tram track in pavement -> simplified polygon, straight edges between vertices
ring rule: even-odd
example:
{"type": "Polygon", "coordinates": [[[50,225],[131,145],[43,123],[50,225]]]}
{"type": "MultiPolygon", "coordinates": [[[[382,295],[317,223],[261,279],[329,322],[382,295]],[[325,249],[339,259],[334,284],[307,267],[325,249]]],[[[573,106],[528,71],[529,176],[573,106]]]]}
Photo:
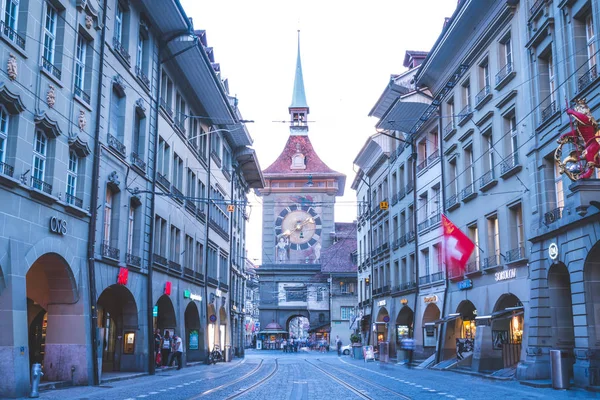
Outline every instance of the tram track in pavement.
{"type": "MultiPolygon", "coordinates": [[[[264,363],[264,359],[261,359],[258,365],[252,370],[241,377],[234,380],[215,387],[207,390],[199,394],[192,397],[188,398],[188,400],[196,400],[206,396],[210,395],[239,383],[254,375],[260,371],[264,363]]],[[[235,398],[248,392],[259,386],[264,383],[273,376],[277,369],[278,368],[277,359],[275,359],[275,369],[265,378],[263,378],[256,383],[249,387],[245,388],[231,396],[226,398],[235,398]]]]}
{"type": "Polygon", "coordinates": [[[250,386],[246,388],[240,389],[240,391],[226,398],[225,400],[231,400],[239,397],[249,392],[262,385],[272,378],[272,376],[274,376],[277,371],[279,367],[278,361],[279,360],[275,359],[275,367],[271,373],[257,382],[250,386]]]}
{"type": "MultiPolygon", "coordinates": [[[[330,370],[335,370],[353,378],[353,380],[361,381],[373,387],[391,394],[398,398],[407,400],[411,400],[412,398],[404,394],[374,382],[368,380],[358,375],[356,375],[343,369],[327,363],[322,363],[330,370]]],[[[346,382],[342,379],[334,375],[326,369],[322,368],[307,360],[304,360],[312,366],[361,397],[365,399],[374,399],[382,397],[372,397],[366,394],[364,390],[356,387],[346,382]]],[[[317,361],[321,361],[318,358],[317,361]]]]}

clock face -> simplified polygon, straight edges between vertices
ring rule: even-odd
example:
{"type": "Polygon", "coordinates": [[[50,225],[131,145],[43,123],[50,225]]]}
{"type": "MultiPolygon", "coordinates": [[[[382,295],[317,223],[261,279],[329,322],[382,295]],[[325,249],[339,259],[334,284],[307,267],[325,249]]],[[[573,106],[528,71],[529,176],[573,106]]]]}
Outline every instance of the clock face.
{"type": "Polygon", "coordinates": [[[322,224],[321,219],[313,207],[295,204],[283,209],[276,220],[276,224],[275,231],[278,238],[283,235],[289,237],[290,249],[295,250],[305,250],[316,244],[319,241],[322,229],[322,224]]]}

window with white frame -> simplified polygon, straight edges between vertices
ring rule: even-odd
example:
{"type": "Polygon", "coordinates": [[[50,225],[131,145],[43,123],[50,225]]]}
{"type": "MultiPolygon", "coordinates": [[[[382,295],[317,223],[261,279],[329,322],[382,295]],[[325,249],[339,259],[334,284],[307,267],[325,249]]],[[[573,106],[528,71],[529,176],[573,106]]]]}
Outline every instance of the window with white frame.
{"type": "Polygon", "coordinates": [[[556,208],[564,208],[564,197],[563,180],[563,176],[557,163],[553,163],[554,173],[554,184],[556,200],[556,208]]]}
{"type": "Polygon", "coordinates": [[[510,236],[511,246],[510,255],[511,260],[524,257],[524,251],[525,241],[523,219],[521,202],[517,204],[510,207],[509,206],[510,227],[510,236]]]}
{"type": "Polygon", "coordinates": [[[104,229],[103,240],[105,245],[110,245],[111,241],[112,225],[113,193],[108,187],[106,190],[104,210],[104,229]]]}
{"type": "Polygon", "coordinates": [[[198,242],[196,242],[195,266],[194,269],[197,272],[201,272],[204,270],[203,269],[204,247],[202,243],[198,242]]]}
{"type": "Polygon", "coordinates": [[[135,209],[134,207],[130,205],[128,217],[128,225],[127,248],[127,254],[133,254],[134,243],[135,221],[135,209]]]}
{"type": "Polygon", "coordinates": [[[345,320],[350,320],[353,311],[353,307],[349,306],[341,306],[340,309],[340,319],[345,320]]]}
{"type": "Polygon", "coordinates": [[[475,244],[475,249],[471,255],[469,261],[470,267],[474,269],[471,270],[469,269],[466,271],[471,272],[476,271],[480,269],[479,243],[479,235],[477,223],[474,223],[468,226],[468,236],[471,241],[475,244]]]}
{"type": "MultiPolygon", "coordinates": [[[[58,14],[55,8],[46,1],[46,10],[44,26],[44,46],[43,55],[44,61],[48,63],[53,65],[55,61],[54,59],[55,53],[56,40],[56,36],[57,18],[58,14]]],[[[44,65],[45,68],[48,69],[48,65],[44,65]]]]}
{"type": "Polygon", "coordinates": [[[9,120],[9,115],[4,106],[0,106],[0,165],[3,168],[0,168],[0,173],[4,173],[4,167],[3,165],[6,161],[6,145],[8,136],[9,120]]]}
{"type": "Polygon", "coordinates": [[[154,253],[162,257],[166,257],[167,241],[167,221],[156,214],[155,219],[154,230],[155,234],[154,241],[154,253]]]}
{"type": "Polygon", "coordinates": [[[585,24],[587,52],[588,56],[588,64],[589,68],[593,68],[595,64],[596,52],[595,34],[594,27],[593,16],[591,12],[586,19],[585,24]]]}
{"type": "Polygon", "coordinates": [[[486,152],[484,157],[482,158],[484,174],[486,174],[482,183],[482,186],[489,181],[494,179],[493,168],[494,170],[494,155],[493,140],[492,129],[491,128],[484,132],[482,137],[484,148],[486,152]]]}
{"type": "Polygon", "coordinates": [[[37,130],[35,136],[32,168],[33,186],[41,191],[45,179],[48,138],[41,130],[37,130]]]}
{"type": "Polygon", "coordinates": [[[464,161],[465,189],[467,189],[467,193],[466,191],[464,196],[472,194],[474,190],[473,186],[475,177],[474,158],[473,151],[473,147],[470,143],[464,150],[464,156],[465,154],[464,161]]]}
{"type": "Polygon", "coordinates": [[[76,198],[77,190],[77,183],[78,165],[79,159],[74,151],[71,150],[69,153],[69,160],[67,174],[66,202],[73,205],[78,199],[76,198]]]}
{"type": "Polygon", "coordinates": [[[512,42],[509,34],[501,43],[501,51],[502,59],[507,70],[506,71],[507,74],[511,72],[512,70],[513,59],[512,52],[512,42]]]}
{"type": "Polygon", "coordinates": [[[85,38],[80,34],[79,34],[77,38],[77,42],[75,64],[75,90],[77,93],[77,90],[82,91],[84,90],[86,67],[86,62],[87,42],[85,38]]]}
{"type": "Polygon", "coordinates": [[[500,244],[499,223],[497,215],[494,215],[487,217],[488,229],[488,254],[490,254],[490,257],[488,257],[486,263],[486,267],[490,267],[494,266],[499,265],[500,261],[500,244]]]}
{"type": "Polygon", "coordinates": [[[117,0],[117,5],[115,15],[115,32],[114,36],[116,41],[120,44],[122,43],[123,30],[124,12],[123,8],[119,2],[117,0]]]}
{"type": "Polygon", "coordinates": [[[170,234],[170,244],[169,259],[171,262],[180,263],[180,255],[181,251],[180,244],[180,229],[175,226],[176,225],[171,225],[170,234]]]}
{"type": "Polygon", "coordinates": [[[185,250],[184,261],[185,259],[184,267],[189,269],[193,269],[194,261],[194,241],[192,237],[188,235],[185,235],[185,250]]]}
{"type": "Polygon", "coordinates": [[[19,13],[19,0],[5,0],[4,15],[4,25],[16,32],[17,29],[17,25],[19,13]]]}

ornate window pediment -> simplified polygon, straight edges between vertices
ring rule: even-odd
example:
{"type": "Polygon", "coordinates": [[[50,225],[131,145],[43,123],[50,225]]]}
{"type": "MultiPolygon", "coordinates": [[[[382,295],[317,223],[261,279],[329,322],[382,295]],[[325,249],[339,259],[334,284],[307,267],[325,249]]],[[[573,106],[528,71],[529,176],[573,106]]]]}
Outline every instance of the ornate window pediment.
{"type": "Polygon", "coordinates": [[[0,103],[4,104],[5,107],[10,114],[16,114],[20,113],[26,109],[20,95],[11,92],[6,86],[3,82],[0,85],[0,103]]]}
{"type": "Polygon", "coordinates": [[[74,151],[77,156],[81,158],[87,157],[87,156],[92,153],[86,141],[84,141],[78,136],[76,135],[69,138],[68,141],[70,149],[74,151]]]}
{"type": "Polygon", "coordinates": [[[54,139],[61,135],[62,131],[59,126],[57,121],[52,119],[44,112],[38,114],[34,117],[34,121],[37,129],[42,130],[49,138],[54,139]]]}

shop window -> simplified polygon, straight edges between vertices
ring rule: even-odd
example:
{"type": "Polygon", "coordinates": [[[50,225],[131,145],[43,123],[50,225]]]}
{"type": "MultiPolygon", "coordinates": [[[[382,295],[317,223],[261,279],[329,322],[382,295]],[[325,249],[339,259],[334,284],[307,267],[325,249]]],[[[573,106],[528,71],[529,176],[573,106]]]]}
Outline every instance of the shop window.
{"type": "Polygon", "coordinates": [[[124,343],[123,354],[134,354],[135,344],[135,333],[133,332],[126,332],[124,336],[124,343]]]}

